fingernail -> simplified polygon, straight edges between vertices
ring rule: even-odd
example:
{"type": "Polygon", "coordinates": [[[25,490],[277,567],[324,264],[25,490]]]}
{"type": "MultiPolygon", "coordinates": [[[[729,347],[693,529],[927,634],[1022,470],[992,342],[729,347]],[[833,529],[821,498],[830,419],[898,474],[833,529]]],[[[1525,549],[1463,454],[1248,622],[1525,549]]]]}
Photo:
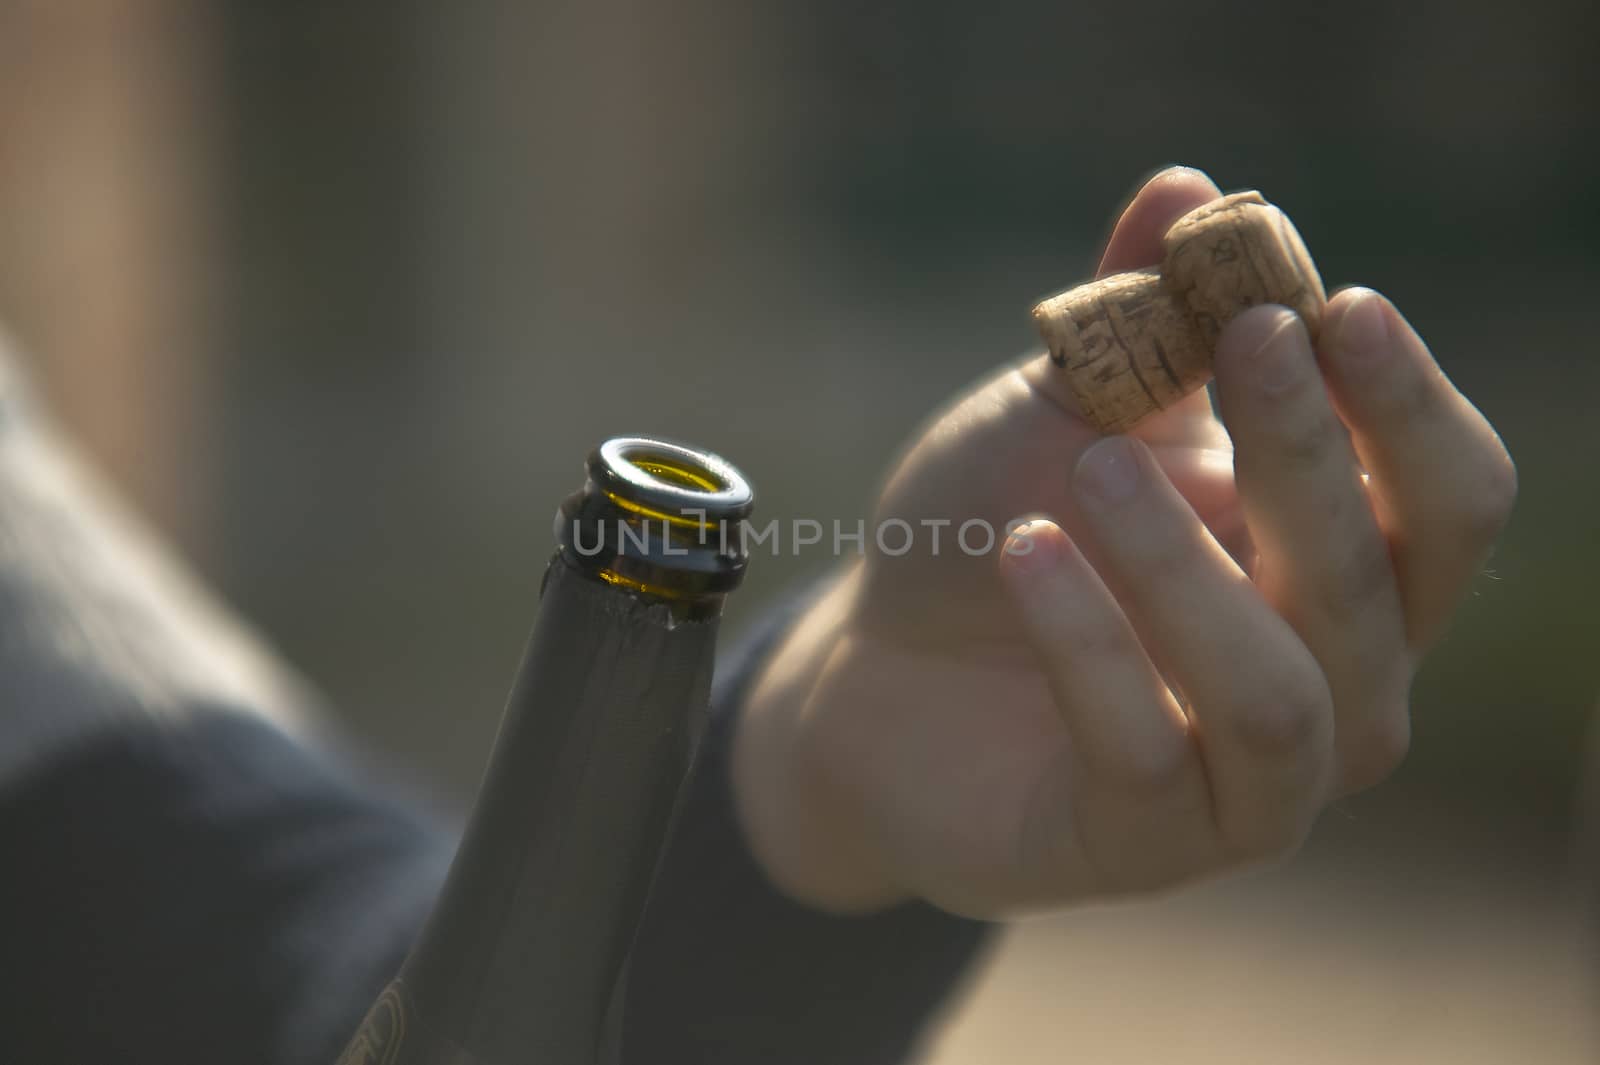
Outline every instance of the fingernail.
{"type": "Polygon", "coordinates": [[[1383,298],[1371,289],[1351,289],[1351,298],[1338,322],[1332,339],[1336,357],[1339,361],[1352,365],[1371,365],[1385,358],[1391,349],[1387,309],[1383,298]]]}
{"type": "Polygon", "coordinates": [[[1209,184],[1215,185],[1209,176],[1197,168],[1181,164],[1171,164],[1161,169],[1149,177],[1145,184],[1153,184],[1159,181],[1171,180],[1183,176],[1191,176],[1199,178],[1209,184]]]}
{"type": "Polygon", "coordinates": [[[1004,551],[1008,561],[1004,569],[1014,580],[1032,577],[1054,568],[1061,556],[1063,534],[1048,522],[1032,521],[1018,526],[1007,538],[1004,551]]]}
{"type": "Polygon", "coordinates": [[[1074,470],[1074,486],[1080,495],[1099,503],[1117,503],[1132,497],[1136,492],[1142,477],[1139,458],[1133,444],[1124,436],[1111,436],[1099,440],[1083,453],[1074,470]]]}
{"type": "Polygon", "coordinates": [[[1271,396],[1281,395],[1306,377],[1313,361],[1305,328],[1295,313],[1283,307],[1265,306],[1250,309],[1237,316],[1225,329],[1219,343],[1218,360],[1231,359],[1243,363],[1246,372],[1260,390],[1271,396]],[[1229,351],[1245,353],[1230,355],[1229,351]]]}

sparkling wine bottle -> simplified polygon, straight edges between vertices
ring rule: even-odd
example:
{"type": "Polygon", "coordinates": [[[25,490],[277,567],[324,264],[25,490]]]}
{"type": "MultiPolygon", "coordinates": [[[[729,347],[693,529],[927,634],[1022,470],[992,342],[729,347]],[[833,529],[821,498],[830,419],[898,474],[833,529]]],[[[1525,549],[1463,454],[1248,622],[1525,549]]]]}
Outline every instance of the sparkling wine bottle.
{"type": "Polygon", "coordinates": [[[587,1065],[613,1061],[624,1011],[627,957],[706,712],[716,631],[724,597],[740,583],[746,561],[740,524],[752,507],[752,492],[738,471],[713,455],[650,438],[609,439],[588,458],[586,484],[560,507],[556,522],[557,549],[545,573],[539,610],[469,822],[439,898],[396,978],[377,1000],[339,1060],[340,1065],[587,1065]]]}

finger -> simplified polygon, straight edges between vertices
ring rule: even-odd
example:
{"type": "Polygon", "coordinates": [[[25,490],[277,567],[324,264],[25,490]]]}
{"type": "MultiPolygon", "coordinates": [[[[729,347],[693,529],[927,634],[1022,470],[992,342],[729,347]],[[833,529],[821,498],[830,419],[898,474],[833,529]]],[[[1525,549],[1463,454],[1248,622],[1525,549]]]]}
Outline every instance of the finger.
{"type": "Polygon", "coordinates": [[[1168,229],[1183,215],[1221,196],[1221,191],[1203,172],[1189,167],[1173,166],[1158,172],[1143,185],[1118,218],[1096,273],[1097,277],[1155,265],[1163,258],[1162,241],[1168,229]]]}
{"type": "Polygon", "coordinates": [[[1209,814],[1205,779],[1185,714],[1149,659],[1129,623],[1103,583],[1059,527],[1048,521],[1034,521],[1014,531],[999,562],[1006,585],[1071,742],[1067,767],[1029,791],[1033,801],[1019,858],[1030,879],[1113,890],[1181,880],[1215,864],[1219,848],[1209,814]]]}
{"type": "MultiPolygon", "coordinates": [[[[1203,172],[1185,167],[1170,167],[1156,174],[1142,186],[1118,218],[1096,273],[1097,277],[1154,265],[1162,261],[1162,241],[1167,231],[1181,216],[1221,196],[1221,191],[1203,172]]],[[[1149,439],[1182,434],[1190,444],[1200,444],[1197,434],[1209,437],[1215,427],[1209,416],[1209,400],[1203,394],[1189,397],[1149,421],[1156,424],[1141,426],[1141,434],[1149,439]]],[[[1045,353],[1027,362],[1020,371],[1032,387],[1073,412],[1077,406],[1061,392],[1060,373],[1045,353]]]]}
{"type": "Polygon", "coordinates": [[[1231,445],[1215,416],[1208,391],[1202,389],[1186,396],[1171,406],[1154,413],[1139,423],[1134,433],[1153,447],[1169,443],[1179,443],[1189,446],[1207,446],[1226,450],[1231,445]]]}
{"type": "Polygon", "coordinates": [[[1411,648],[1419,650],[1434,642],[1481,566],[1507,519],[1516,494],[1516,470],[1498,435],[1476,408],[1452,385],[1417,334],[1384,298],[1367,289],[1350,289],[1331,300],[1324,321],[1320,357],[1337,409],[1352,431],[1354,446],[1369,472],[1380,524],[1392,545],[1411,648]]]}
{"type": "Polygon", "coordinates": [[[1274,854],[1296,845],[1303,836],[1324,796],[1333,732],[1331,697],[1318,665],[1288,624],[1264,602],[1253,585],[1209,534],[1139,441],[1126,437],[1108,437],[1086,451],[1075,468],[1074,488],[1096,564],[1158,667],[1185,696],[1206,769],[1218,830],[1233,850],[1246,855],[1274,854]]]}
{"type": "MultiPolygon", "coordinates": [[[[1222,196],[1221,190],[1203,171],[1183,166],[1172,166],[1158,172],[1141,187],[1117,220],[1095,275],[1099,277],[1156,265],[1163,260],[1165,234],[1181,216],[1222,196]]],[[[1143,421],[1137,432],[1152,445],[1176,437],[1194,445],[1202,435],[1210,443],[1225,447],[1225,440],[1219,440],[1209,395],[1201,390],[1143,421]]]]}
{"type": "Polygon", "coordinates": [[[1239,500],[1235,478],[1232,447],[1221,449],[1206,447],[1167,446],[1155,445],[1151,449],[1162,469],[1212,535],[1245,573],[1254,571],[1255,549],[1239,500]]]}
{"type": "Polygon", "coordinates": [[[1325,388],[1301,318],[1285,307],[1263,306],[1241,313],[1222,333],[1216,353],[1219,410],[1235,446],[1235,480],[1259,556],[1256,582],[1266,600],[1290,623],[1321,666],[1333,697],[1337,790],[1355,790],[1377,782],[1396,768],[1409,743],[1408,692],[1411,672],[1400,599],[1388,548],[1367,496],[1357,459],[1325,388]]]}
{"type": "Polygon", "coordinates": [[[1001,555],[1002,573],[1055,700],[1086,771],[1115,785],[1143,791],[1151,781],[1171,780],[1191,756],[1187,719],[1143,650],[1125,616],[1092,568],[1055,523],[1035,520],[1015,530],[1001,555]]]}

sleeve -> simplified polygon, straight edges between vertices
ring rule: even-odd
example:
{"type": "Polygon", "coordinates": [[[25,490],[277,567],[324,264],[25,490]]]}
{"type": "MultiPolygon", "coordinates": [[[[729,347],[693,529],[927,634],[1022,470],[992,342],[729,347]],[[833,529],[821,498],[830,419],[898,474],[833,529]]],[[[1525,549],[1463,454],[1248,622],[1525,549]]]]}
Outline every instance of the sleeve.
{"type": "Polygon", "coordinates": [[[18,1061],[331,1065],[363,1011],[393,974],[439,887],[449,859],[449,836],[397,804],[361,792],[348,773],[266,721],[221,707],[197,707],[183,723],[152,724],[131,714],[119,728],[106,725],[0,795],[0,853],[7,857],[0,888],[0,1059],[18,1061]]]}
{"type": "Polygon", "coordinates": [[[833,916],[792,901],[769,882],[744,843],[734,810],[728,764],[738,708],[762,661],[811,599],[808,595],[771,614],[743,645],[721,659],[710,723],[632,955],[624,1027],[624,1061],[668,1065],[889,1065],[911,1059],[928,1025],[986,942],[988,925],[915,902],[867,916],[833,916]]]}
{"type": "MultiPolygon", "coordinates": [[[[177,718],[105,712],[96,727],[26,775],[0,778],[0,851],[9,862],[0,886],[0,1043],[7,1061],[330,1063],[365,1009],[397,968],[441,884],[451,853],[451,836],[352,772],[348,765],[255,715],[199,703],[177,718]]],[[[860,919],[828,916],[791,902],[770,886],[742,843],[727,782],[728,747],[738,702],[771,637],[736,655],[719,683],[714,713],[633,957],[624,1061],[661,1065],[901,1062],[983,939],[983,926],[916,904],[860,919]]],[[[791,609],[766,626],[775,633],[791,609]]]]}
{"type": "MultiPolygon", "coordinates": [[[[319,1065],[333,1060],[375,995],[396,970],[442,883],[454,845],[452,835],[328,750],[317,733],[315,698],[113,503],[26,406],[0,360],[0,1060],[319,1065]]],[[[732,810],[727,757],[738,705],[759,662],[803,603],[773,616],[750,646],[723,659],[710,723],[633,957],[626,1061],[662,1065],[900,1062],[983,938],[982,927],[914,904],[869,918],[833,918],[778,895],[747,852],[732,810]]]]}
{"type": "Polygon", "coordinates": [[[253,639],[104,491],[33,407],[0,350],[0,1061],[101,1063],[331,1063],[365,1007],[392,973],[436,892],[450,854],[451,836],[323,751],[316,738],[316,698],[253,639]]]}

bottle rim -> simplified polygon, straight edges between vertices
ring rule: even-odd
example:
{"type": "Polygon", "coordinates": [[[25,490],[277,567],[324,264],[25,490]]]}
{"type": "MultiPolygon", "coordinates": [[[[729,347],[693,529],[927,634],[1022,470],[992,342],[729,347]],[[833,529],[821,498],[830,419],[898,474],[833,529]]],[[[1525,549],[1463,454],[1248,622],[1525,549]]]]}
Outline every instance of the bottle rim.
{"type": "Polygon", "coordinates": [[[647,599],[670,603],[686,617],[715,616],[722,596],[739,586],[748,560],[742,523],[753,511],[754,493],[747,481],[732,465],[713,453],[657,438],[635,436],[608,439],[588,455],[586,484],[559,507],[554,528],[559,556],[570,565],[596,579],[647,599]]]}
{"type": "Polygon", "coordinates": [[[754,500],[753,490],[737,469],[714,453],[651,437],[616,437],[603,442],[588,462],[590,476],[601,490],[624,506],[631,504],[668,518],[701,525],[749,516],[754,500]]]}

